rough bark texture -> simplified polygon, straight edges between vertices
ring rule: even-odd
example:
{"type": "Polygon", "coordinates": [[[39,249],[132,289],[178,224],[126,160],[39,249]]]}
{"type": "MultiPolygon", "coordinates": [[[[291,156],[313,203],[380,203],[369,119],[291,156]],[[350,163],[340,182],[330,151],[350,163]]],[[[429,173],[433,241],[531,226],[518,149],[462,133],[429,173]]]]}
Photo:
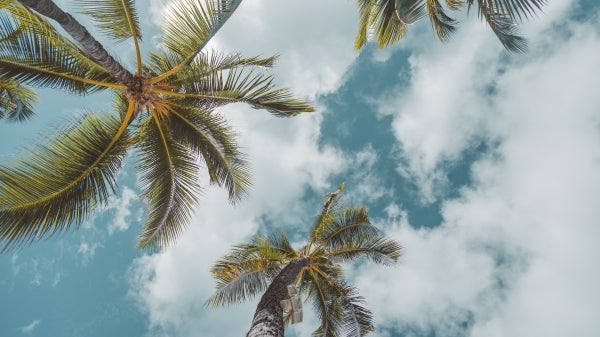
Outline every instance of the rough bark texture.
{"type": "Polygon", "coordinates": [[[289,263],[276,277],[263,295],[257,307],[250,330],[246,337],[284,337],[284,332],[283,311],[280,305],[280,301],[288,297],[287,285],[293,283],[296,277],[303,267],[308,266],[308,258],[300,258],[289,263]]]}
{"type": "Polygon", "coordinates": [[[68,13],[65,12],[60,8],[51,0],[17,0],[23,5],[37,12],[42,15],[52,19],[59,23],[66,32],[80,45],[90,58],[106,69],[116,80],[129,87],[135,86],[133,74],[126,69],[112,57],[98,41],[91,35],[87,29],[68,13]]]}

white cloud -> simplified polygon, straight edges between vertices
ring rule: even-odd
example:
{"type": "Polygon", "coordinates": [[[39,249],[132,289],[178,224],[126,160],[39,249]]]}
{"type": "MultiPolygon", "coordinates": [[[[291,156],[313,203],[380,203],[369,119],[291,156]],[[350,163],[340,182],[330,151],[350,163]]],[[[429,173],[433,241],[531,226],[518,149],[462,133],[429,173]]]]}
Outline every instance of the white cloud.
{"type": "Polygon", "coordinates": [[[87,265],[94,257],[96,252],[96,249],[104,247],[101,243],[97,242],[91,243],[85,241],[81,242],[78,248],[77,253],[80,257],[83,265],[87,265]]]}
{"type": "Polygon", "coordinates": [[[132,213],[130,209],[131,201],[137,199],[137,195],[135,191],[126,187],[124,187],[120,198],[113,198],[110,203],[106,210],[111,209],[115,210],[115,214],[113,219],[108,225],[108,232],[110,236],[116,231],[126,231],[129,227],[132,222],[131,219],[128,219],[132,213]]]}
{"type": "Polygon", "coordinates": [[[19,328],[19,331],[23,334],[29,334],[34,331],[34,329],[42,322],[39,320],[35,320],[30,323],[30,324],[19,328]]]}
{"type": "MultiPolygon", "coordinates": [[[[463,329],[462,323],[469,323],[471,336],[596,336],[600,326],[590,315],[599,311],[600,298],[595,286],[600,280],[594,264],[600,254],[596,245],[600,180],[599,98],[596,93],[598,86],[600,40],[593,24],[568,24],[569,35],[549,30],[551,18],[564,18],[566,6],[550,6],[548,19],[534,22],[545,29],[526,29],[533,47],[530,55],[514,56],[507,67],[498,43],[482,23],[464,23],[451,43],[442,46],[425,44],[412,55],[412,82],[399,97],[391,97],[380,112],[394,115],[394,131],[408,163],[400,166],[406,176],[420,184],[426,202],[438,198],[446,180],[445,164],[460,160],[466,151],[483,140],[497,146],[471,166],[473,184],[463,189],[457,199],[443,201],[443,223],[434,229],[413,229],[400,205],[391,204],[387,209],[388,219],[376,221],[405,246],[406,254],[397,268],[383,268],[366,264],[350,273],[375,314],[378,327],[406,328],[425,331],[436,328],[439,336],[450,336],[463,329]],[[494,96],[482,95],[493,88],[494,96]]],[[[232,246],[255,232],[263,218],[279,220],[281,226],[296,226],[307,217],[300,201],[307,188],[330,192],[329,176],[347,169],[349,162],[375,166],[378,158],[367,150],[352,158],[328,146],[319,145],[320,113],[284,120],[234,105],[223,111],[240,133],[240,141],[252,164],[254,183],[250,197],[235,207],[228,205],[223,190],[207,188],[191,224],[177,244],[162,253],[137,259],[130,272],[132,296],[149,317],[153,335],[202,336],[242,335],[249,328],[254,303],[230,309],[207,310],[201,306],[215,288],[208,271],[212,263],[232,246]]],[[[309,96],[336,88],[351,57],[336,63],[337,48],[317,62],[315,56],[299,57],[304,53],[325,51],[325,46],[309,48],[315,37],[277,29],[277,20],[306,16],[272,12],[281,2],[246,1],[215,45],[228,46],[248,54],[266,49],[254,39],[241,40],[232,35],[242,29],[254,32],[268,48],[282,46],[281,68],[291,70],[284,80],[309,96]],[[334,63],[332,75],[312,73],[330,62],[334,63]],[[297,76],[302,68],[313,69],[303,76],[297,76]],[[286,49],[291,49],[289,60],[285,61],[286,49]]],[[[298,11],[305,6],[313,12],[319,5],[294,3],[276,8],[298,11]]],[[[314,19],[314,27],[322,27],[321,19],[314,19]]],[[[338,28],[325,19],[335,35],[338,28]]],[[[284,23],[300,32],[301,26],[284,23]]]]}
{"type": "Polygon", "coordinates": [[[464,188],[457,199],[443,201],[443,225],[432,229],[415,229],[409,226],[397,204],[388,207],[390,217],[379,224],[392,223],[387,231],[406,246],[406,254],[397,268],[384,269],[370,265],[363,265],[353,274],[381,326],[426,332],[436,328],[436,336],[596,336],[600,331],[600,322],[592,315],[600,311],[599,273],[596,266],[600,253],[596,240],[599,236],[600,166],[600,97],[596,94],[600,84],[600,38],[597,22],[577,23],[563,21],[545,30],[536,30],[529,40],[544,36],[541,43],[533,42],[532,52],[507,65],[503,72],[492,78],[483,70],[480,83],[471,83],[478,78],[468,67],[480,69],[477,59],[489,61],[488,68],[497,68],[496,60],[485,55],[489,51],[466,52],[465,58],[476,64],[453,63],[458,59],[452,55],[424,55],[416,59],[432,59],[424,64],[416,63],[414,84],[403,97],[410,102],[400,106],[418,108],[423,104],[432,110],[400,111],[395,119],[396,134],[405,151],[408,168],[417,182],[428,174],[445,173],[442,162],[461,158],[461,154],[477,138],[498,143],[497,147],[471,166],[472,184],[464,188]],[[486,101],[469,97],[487,83],[495,84],[495,94],[486,101]],[[450,103],[449,109],[437,102],[427,102],[426,95],[417,92],[416,83],[422,83],[421,89],[433,88],[434,97],[450,103]],[[455,65],[454,76],[440,68],[438,64],[455,65]],[[465,95],[456,99],[435,88],[447,88],[451,95],[465,95]],[[463,323],[471,326],[465,333],[463,323]]]}

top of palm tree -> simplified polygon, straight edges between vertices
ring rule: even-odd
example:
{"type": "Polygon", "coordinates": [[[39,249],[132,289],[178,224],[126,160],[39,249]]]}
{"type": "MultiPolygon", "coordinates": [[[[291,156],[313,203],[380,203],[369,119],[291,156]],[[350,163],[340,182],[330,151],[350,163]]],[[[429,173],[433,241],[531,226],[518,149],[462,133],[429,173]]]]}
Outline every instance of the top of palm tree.
{"type": "Polygon", "coordinates": [[[457,21],[447,14],[448,10],[454,11],[466,8],[469,12],[473,4],[477,5],[478,15],[492,30],[504,47],[510,52],[522,53],[527,50],[527,41],[517,34],[516,24],[531,17],[541,10],[547,0],[446,0],[444,5],[438,0],[358,0],[359,8],[359,26],[354,48],[359,49],[365,45],[369,29],[373,30],[379,48],[394,44],[403,37],[408,26],[424,16],[428,16],[434,32],[441,41],[447,41],[451,35],[456,29],[457,21]]]}
{"type": "Polygon", "coordinates": [[[116,188],[116,175],[129,148],[138,148],[142,194],[148,205],[147,219],[139,238],[139,247],[161,248],[173,241],[187,224],[199,194],[198,176],[199,164],[207,168],[211,182],[227,188],[231,202],[243,197],[249,183],[246,162],[235,141],[235,134],[215,109],[226,104],[243,102],[283,118],[314,110],[309,103],[296,98],[285,88],[278,88],[263,70],[272,66],[277,57],[245,57],[204,51],[206,44],[238,6],[241,0],[206,0],[205,4],[194,0],[169,0],[162,25],[163,48],[143,58],[140,50],[141,30],[134,0],[77,1],[83,12],[91,17],[100,32],[113,39],[130,41],[135,51],[136,69],[130,70],[121,65],[77,20],[50,0],[0,0],[0,119],[21,120],[32,115],[35,98],[32,88],[51,88],[81,95],[108,90],[114,93],[114,114],[89,112],[63,128],[56,137],[35,147],[11,166],[0,165],[0,251],[47,237],[82,223],[97,206],[105,204],[116,188]],[[59,24],[68,36],[63,35],[47,18],[59,24]]]}
{"type": "Polygon", "coordinates": [[[321,323],[313,335],[332,337],[348,335],[361,336],[373,330],[372,314],[363,304],[363,299],[355,288],[344,279],[342,264],[365,258],[382,265],[390,265],[396,262],[401,253],[401,247],[396,241],[384,235],[380,230],[370,223],[367,211],[364,206],[347,206],[340,202],[344,184],[327,196],[320,213],[311,227],[306,244],[298,249],[294,249],[283,231],[268,236],[256,235],[247,243],[234,246],[231,252],[220,259],[213,266],[211,271],[217,282],[217,289],[205,304],[212,306],[228,305],[242,302],[263,292],[284,267],[294,260],[307,259],[309,264],[296,275],[295,282],[306,299],[310,299],[321,323]]]}

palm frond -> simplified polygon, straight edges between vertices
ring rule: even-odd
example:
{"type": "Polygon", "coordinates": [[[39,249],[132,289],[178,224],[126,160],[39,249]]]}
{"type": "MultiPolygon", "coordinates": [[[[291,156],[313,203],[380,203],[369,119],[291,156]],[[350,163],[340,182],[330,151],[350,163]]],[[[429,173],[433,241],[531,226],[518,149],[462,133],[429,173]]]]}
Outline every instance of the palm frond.
{"type": "Polygon", "coordinates": [[[297,115],[303,112],[315,111],[313,107],[307,102],[294,98],[287,88],[276,88],[272,82],[272,77],[245,71],[243,68],[229,71],[220,71],[197,79],[193,82],[181,84],[180,89],[182,96],[192,99],[200,106],[215,106],[239,102],[248,104],[257,109],[265,109],[276,116],[281,117],[288,117],[297,115]]]}
{"type": "Polygon", "coordinates": [[[372,24],[372,17],[377,0],[358,0],[359,12],[359,23],[358,28],[357,35],[355,39],[355,50],[359,50],[366,44],[368,36],[368,31],[372,24]]]}
{"type": "Polygon", "coordinates": [[[217,289],[213,295],[207,300],[206,305],[213,306],[218,306],[227,305],[247,300],[266,290],[268,285],[283,268],[289,260],[288,256],[285,252],[285,242],[279,242],[274,246],[269,238],[263,237],[255,237],[252,243],[235,246],[231,252],[216,262],[210,270],[217,282],[217,289]]]}
{"type": "Polygon", "coordinates": [[[394,240],[381,235],[371,235],[373,236],[354,237],[350,240],[340,244],[335,245],[331,245],[325,254],[330,260],[336,263],[350,262],[360,258],[367,258],[378,264],[390,265],[397,261],[401,253],[401,246],[394,240]]]}
{"type": "Polygon", "coordinates": [[[97,1],[85,0],[78,3],[83,9],[83,13],[89,15],[95,20],[100,31],[117,40],[133,38],[137,62],[137,72],[142,73],[142,62],[139,42],[142,38],[138,14],[136,9],[134,0],[113,0],[97,1]]]}
{"type": "Polygon", "coordinates": [[[139,17],[136,9],[134,0],[105,0],[101,1],[87,0],[81,0],[77,3],[82,9],[82,13],[90,16],[96,22],[98,29],[109,37],[119,40],[123,40],[131,38],[141,39],[141,30],[139,24],[139,17]]]}
{"type": "Polygon", "coordinates": [[[339,301],[334,294],[340,293],[340,289],[335,289],[337,284],[325,274],[319,273],[315,268],[311,268],[308,273],[310,280],[308,286],[307,297],[311,300],[313,307],[320,322],[319,327],[311,335],[315,337],[340,337],[341,329],[343,325],[343,319],[344,309],[339,301]]]}
{"type": "Polygon", "coordinates": [[[440,41],[447,41],[450,35],[455,31],[456,27],[456,21],[445,13],[442,4],[437,0],[426,0],[426,4],[427,10],[429,16],[430,22],[434,31],[438,37],[440,41]]]}
{"type": "Polygon", "coordinates": [[[142,182],[143,195],[148,204],[148,218],[139,237],[138,248],[160,249],[172,242],[180,235],[184,227],[189,221],[199,190],[197,173],[198,169],[195,159],[184,145],[176,141],[168,117],[159,118],[155,113],[153,118],[149,118],[139,129],[138,146],[142,156],[140,167],[142,182]]]}
{"type": "Polygon", "coordinates": [[[371,311],[364,306],[364,298],[358,294],[358,290],[354,287],[341,280],[337,280],[338,287],[333,288],[340,291],[338,294],[332,294],[336,299],[340,301],[344,312],[341,327],[344,336],[361,337],[370,332],[374,331],[373,318],[371,311]]]}
{"type": "Polygon", "coordinates": [[[542,10],[542,6],[546,4],[547,0],[483,0],[485,8],[492,8],[497,13],[506,15],[512,19],[513,21],[518,20],[522,22],[525,19],[531,17],[537,13],[537,12],[542,10]]]}
{"type": "Polygon", "coordinates": [[[380,231],[374,226],[369,223],[369,219],[367,211],[365,207],[354,207],[350,206],[339,211],[335,214],[332,220],[325,223],[316,234],[315,241],[324,247],[334,247],[348,242],[352,242],[355,238],[360,238],[380,235],[380,231]]]}
{"type": "MultiPolygon", "coordinates": [[[[216,52],[207,53],[202,51],[190,64],[186,66],[169,78],[169,84],[176,85],[189,82],[215,73],[221,71],[247,67],[252,67],[271,68],[274,64],[278,56],[264,57],[243,57],[239,54],[227,54],[216,52]]],[[[153,53],[150,54],[150,69],[153,73],[158,74],[165,73],[174,68],[182,61],[181,57],[176,54],[167,51],[159,54],[153,53]]]]}
{"type": "Polygon", "coordinates": [[[235,141],[235,134],[221,117],[209,111],[177,103],[171,110],[171,117],[170,124],[177,141],[190,149],[193,154],[203,160],[209,173],[211,183],[215,183],[226,188],[229,193],[229,197],[232,202],[237,201],[244,196],[250,184],[250,178],[246,160],[239,150],[235,141]]]}
{"type": "Polygon", "coordinates": [[[515,34],[517,29],[516,24],[510,14],[506,14],[493,7],[489,7],[489,0],[478,0],[479,6],[479,14],[480,18],[484,19],[498,38],[502,44],[509,52],[522,53],[527,51],[527,41],[522,37],[515,34]]]}
{"type": "Polygon", "coordinates": [[[115,82],[107,72],[84,55],[82,51],[71,42],[60,35],[46,20],[22,7],[15,5],[7,7],[0,12],[0,22],[2,22],[0,36],[6,37],[0,40],[0,74],[33,86],[58,88],[78,93],[85,93],[90,91],[102,89],[98,84],[115,82]]]}
{"type": "Polygon", "coordinates": [[[17,82],[13,80],[4,78],[0,75],[0,119],[6,119],[10,121],[23,121],[29,119],[34,115],[33,108],[33,103],[37,101],[37,95],[32,90],[25,86],[21,85],[17,82]]]}
{"type": "MultiPolygon", "coordinates": [[[[402,23],[407,24],[413,24],[418,20],[426,15],[425,2],[422,0],[395,0],[396,14],[402,23]]],[[[457,1],[455,0],[447,0],[447,2],[457,1]]]]}
{"type": "Polygon", "coordinates": [[[385,0],[376,6],[372,24],[378,43],[378,47],[381,48],[391,45],[400,40],[404,35],[406,31],[406,23],[402,21],[396,6],[396,0],[385,0]]]}
{"type": "Polygon", "coordinates": [[[312,244],[318,239],[323,237],[323,231],[328,227],[331,222],[335,220],[335,217],[332,211],[336,210],[339,205],[339,201],[342,195],[342,193],[345,187],[345,183],[342,182],[338,188],[335,192],[331,193],[326,197],[323,205],[320,214],[315,221],[310,231],[309,242],[306,248],[310,251],[312,244]]]}
{"type": "Polygon", "coordinates": [[[111,117],[85,116],[82,120],[50,141],[47,145],[41,145],[34,149],[27,161],[21,159],[14,168],[0,167],[0,239],[3,243],[4,250],[47,237],[71,227],[80,225],[99,204],[104,204],[115,187],[115,177],[126,151],[127,139],[126,132],[119,121],[111,117]]]}
{"type": "Polygon", "coordinates": [[[202,6],[197,0],[175,0],[169,2],[166,11],[163,32],[164,39],[163,42],[166,48],[177,54],[181,57],[180,65],[172,69],[180,70],[181,66],[191,63],[209,41],[216,33],[233,13],[242,0],[206,0],[202,6]]]}

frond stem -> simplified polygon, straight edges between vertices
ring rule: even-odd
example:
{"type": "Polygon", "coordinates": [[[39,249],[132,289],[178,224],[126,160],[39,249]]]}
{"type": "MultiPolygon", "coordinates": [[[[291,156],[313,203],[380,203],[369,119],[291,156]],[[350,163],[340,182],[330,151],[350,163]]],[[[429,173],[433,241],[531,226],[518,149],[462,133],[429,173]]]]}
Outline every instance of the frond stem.
{"type": "Polygon", "coordinates": [[[185,66],[189,64],[190,60],[185,60],[174,67],[168,71],[160,75],[153,78],[149,79],[149,84],[154,84],[160,82],[182,70],[185,66]]]}

